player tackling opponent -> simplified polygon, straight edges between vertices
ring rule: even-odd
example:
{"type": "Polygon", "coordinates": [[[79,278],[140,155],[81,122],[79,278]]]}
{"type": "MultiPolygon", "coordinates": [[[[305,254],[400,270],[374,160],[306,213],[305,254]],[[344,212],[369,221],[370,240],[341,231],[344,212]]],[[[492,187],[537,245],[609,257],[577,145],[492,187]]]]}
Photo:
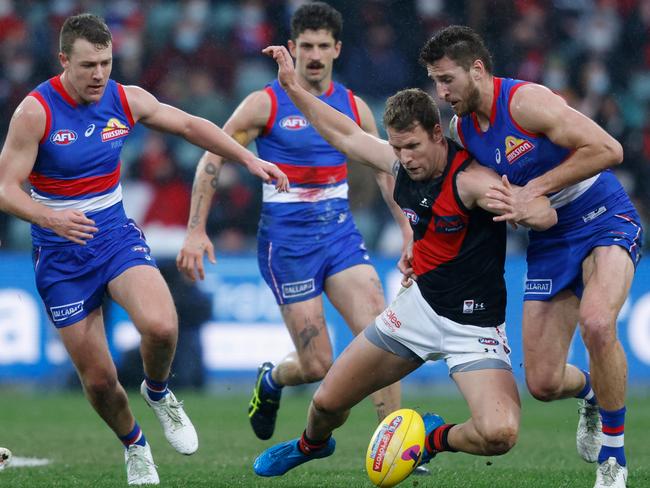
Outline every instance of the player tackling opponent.
{"type": "MultiPolygon", "coordinates": [[[[402,264],[408,282],[411,270],[417,277],[348,347],[334,363],[315,394],[309,409],[307,426],[301,437],[266,449],[254,462],[254,471],[261,476],[278,476],[307,461],[332,455],[336,446],[331,432],[344,423],[352,407],[371,393],[402,378],[429,360],[445,359],[451,375],[468,404],[472,416],[461,424],[447,424],[437,415],[425,414],[426,448],[422,462],[427,462],[440,451],[459,451],[481,455],[498,455],[507,452],[516,443],[520,414],[520,402],[510,363],[504,322],[506,301],[504,274],[505,250],[505,225],[493,221],[486,192],[501,181],[494,172],[474,162],[469,153],[444,137],[436,104],[427,93],[414,89],[400,91],[387,101],[384,117],[389,143],[364,132],[349,119],[304,90],[297,80],[290,56],[284,47],[272,46],[264,50],[278,62],[280,83],[296,105],[327,141],[350,158],[397,177],[394,198],[409,218],[414,234],[411,260],[402,264]]],[[[543,230],[555,224],[556,215],[545,196],[532,201],[525,219],[512,218],[519,223],[543,230]]]]}
{"type": "Polygon", "coordinates": [[[145,375],[140,391],[160,421],[167,439],[178,452],[189,455],[198,449],[197,434],[183,407],[167,386],[178,333],[177,317],[170,292],[158,270],[142,233],[135,223],[124,214],[120,181],[120,150],[137,121],[151,128],[179,135],[190,142],[243,164],[254,174],[267,181],[275,180],[280,190],[288,187],[286,176],[276,167],[257,158],[238,144],[214,124],[157,101],[151,94],[136,86],[123,86],[110,79],[112,63],[112,35],[103,20],[89,13],[68,17],[61,28],[59,58],[63,72],[40,85],[23,100],[14,113],[0,158],[0,209],[32,223],[33,259],[37,287],[48,314],[75,366],[89,402],[124,444],[128,484],[159,484],[159,479],[149,446],[129,407],[127,396],[119,381],[106,341],[101,303],[107,293],[126,310],[141,335],[141,350],[145,375]],[[31,198],[20,186],[28,179],[31,184],[31,198]]]}
{"type": "Polygon", "coordinates": [[[608,169],[622,162],[623,152],[620,144],[593,121],[568,106],[563,99],[542,85],[493,76],[491,56],[479,35],[468,26],[450,26],[436,33],[421,50],[420,60],[436,85],[438,96],[450,104],[457,116],[451,127],[459,142],[480,162],[521,187],[497,192],[493,196],[504,201],[498,206],[507,213],[501,219],[510,221],[509,208],[526,217],[529,203],[539,195],[548,195],[558,214],[558,224],[545,232],[530,231],[527,257],[528,267],[524,300],[523,335],[526,381],[531,394],[542,401],[573,397],[581,398],[577,444],[580,455],[587,461],[599,463],[595,488],[626,486],[627,470],[624,449],[624,427],[627,368],[625,353],[617,337],[617,317],[625,301],[641,254],[642,230],[638,214],[617,179],[608,169]],[[577,323],[589,354],[591,374],[565,363],[577,323]]]}

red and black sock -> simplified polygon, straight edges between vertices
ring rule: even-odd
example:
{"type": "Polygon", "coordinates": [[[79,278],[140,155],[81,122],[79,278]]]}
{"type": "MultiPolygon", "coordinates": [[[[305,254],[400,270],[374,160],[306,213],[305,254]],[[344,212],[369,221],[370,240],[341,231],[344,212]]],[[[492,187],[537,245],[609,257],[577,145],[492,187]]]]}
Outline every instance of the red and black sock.
{"type": "Polygon", "coordinates": [[[444,451],[453,452],[458,452],[448,444],[448,435],[451,428],[457,424],[443,424],[432,431],[425,439],[425,447],[430,452],[440,452],[444,451]]]}
{"type": "Polygon", "coordinates": [[[315,451],[317,451],[325,447],[331,437],[331,433],[325,440],[313,440],[307,437],[305,429],[302,434],[300,439],[298,443],[298,447],[301,452],[306,455],[310,455],[315,451]]]}

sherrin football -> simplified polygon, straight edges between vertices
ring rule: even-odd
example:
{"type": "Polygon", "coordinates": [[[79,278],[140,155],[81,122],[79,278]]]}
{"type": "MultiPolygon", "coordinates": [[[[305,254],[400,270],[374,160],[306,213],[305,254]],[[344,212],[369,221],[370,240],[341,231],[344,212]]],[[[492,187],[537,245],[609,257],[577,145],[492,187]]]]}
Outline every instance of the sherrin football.
{"type": "Polygon", "coordinates": [[[6,448],[2,447],[0,447],[0,470],[2,470],[6,468],[10,463],[12,458],[12,454],[10,450],[6,448]]]}
{"type": "Polygon", "coordinates": [[[366,470],[370,479],[378,487],[393,487],[405,479],[414,470],[421,458],[425,444],[425,427],[421,416],[415,411],[411,409],[400,409],[388,415],[380,424],[372,436],[366,455],[366,470]]]}

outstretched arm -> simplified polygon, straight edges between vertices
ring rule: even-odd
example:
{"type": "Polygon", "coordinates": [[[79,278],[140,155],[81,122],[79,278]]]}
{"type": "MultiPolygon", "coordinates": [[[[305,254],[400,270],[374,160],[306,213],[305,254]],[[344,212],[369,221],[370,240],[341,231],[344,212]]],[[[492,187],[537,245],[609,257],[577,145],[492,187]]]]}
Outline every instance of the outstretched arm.
{"type": "MultiPolygon", "coordinates": [[[[203,258],[205,253],[212,264],[216,262],[214,247],[206,232],[206,225],[212,200],[216,191],[219,174],[223,165],[223,157],[206,151],[198,163],[193,183],[190,212],[185,239],[176,259],[177,268],[190,279],[194,281],[198,278],[203,280],[205,276],[203,258]]],[[[267,120],[270,112],[270,100],[266,92],[254,92],[243,101],[224,125],[223,131],[232,137],[244,147],[257,137],[267,120]]]]}
{"type": "Polygon", "coordinates": [[[497,214],[494,221],[507,221],[513,224],[519,224],[540,231],[548,229],[557,223],[557,213],[550,205],[550,200],[543,196],[535,198],[525,204],[512,197],[513,191],[521,187],[511,186],[505,175],[502,179],[493,171],[473,161],[466,169],[457,175],[457,186],[459,195],[466,207],[471,208],[478,206],[492,213],[497,214]],[[510,190],[502,192],[495,190],[503,185],[510,190]]]}
{"type": "Polygon", "coordinates": [[[553,142],[572,151],[571,155],[563,162],[544,174],[530,181],[523,187],[529,201],[536,196],[547,195],[595,175],[604,170],[620,164],[623,159],[623,151],[620,143],[589,118],[568,106],[562,98],[541,85],[529,84],[518,89],[513,96],[510,105],[510,111],[515,122],[526,131],[545,135],[553,142]]]}
{"type": "MultiPolygon", "coordinates": [[[[412,240],[413,236],[412,230],[409,222],[402,210],[393,198],[395,183],[395,177],[392,172],[390,174],[386,172],[375,169],[375,177],[382,196],[401,232],[402,236],[402,253],[404,253],[407,247],[412,240]]],[[[374,117],[368,105],[359,97],[355,97],[361,123],[361,128],[367,133],[378,138],[378,132],[374,117]]]]}
{"type": "Polygon", "coordinates": [[[0,210],[32,223],[51,230],[58,235],[78,244],[83,245],[98,230],[91,219],[87,218],[83,212],[71,209],[56,211],[32,200],[22,187],[32,171],[38,153],[39,141],[45,129],[45,111],[35,98],[28,96],[17,108],[12,118],[4,146],[0,155],[0,210]]]}
{"type": "Polygon", "coordinates": [[[216,125],[205,119],[191,115],[181,110],[166,104],[161,103],[152,95],[141,88],[128,85],[125,89],[134,119],[141,122],[148,127],[165,132],[178,135],[190,142],[206,150],[243,165],[253,174],[267,182],[276,181],[276,187],[283,192],[288,189],[288,180],[285,174],[274,165],[262,160],[243,147],[216,125]]]}
{"type": "Polygon", "coordinates": [[[370,166],[380,171],[391,173],[394,154],[387,142],[365,132],[349,118],[312,95],[299,85],[290,54],[284,46],[269,46],[262,51],[273,58],[278,64],[278,78],[281,85],[293,102],[326,141],[343,153],[351,160],[357,161],[370,166]]]}

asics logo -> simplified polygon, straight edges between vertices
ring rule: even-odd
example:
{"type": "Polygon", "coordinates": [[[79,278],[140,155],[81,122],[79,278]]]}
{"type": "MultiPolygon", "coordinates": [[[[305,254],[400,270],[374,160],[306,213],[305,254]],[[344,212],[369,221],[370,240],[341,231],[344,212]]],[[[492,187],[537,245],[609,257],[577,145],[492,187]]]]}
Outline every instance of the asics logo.
{"type": "Polygon", "coordinates": [[[95,124],[90,124],[84,133],[85,137],[90,137],[93,133],[95,129],[95,124]]]}

